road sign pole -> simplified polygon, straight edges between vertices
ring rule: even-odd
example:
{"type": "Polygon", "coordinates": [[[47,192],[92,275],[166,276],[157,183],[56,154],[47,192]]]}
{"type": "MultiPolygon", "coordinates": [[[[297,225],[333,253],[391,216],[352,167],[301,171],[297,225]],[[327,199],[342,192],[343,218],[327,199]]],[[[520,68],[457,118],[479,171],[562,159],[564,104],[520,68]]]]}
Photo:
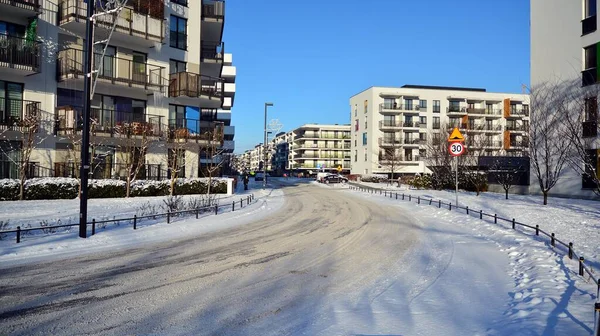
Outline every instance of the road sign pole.
{"type": "Polygon", "coordinates": [[[458,205],[458,156],[455,156],[455,203],[457,207],[458,205]]]}

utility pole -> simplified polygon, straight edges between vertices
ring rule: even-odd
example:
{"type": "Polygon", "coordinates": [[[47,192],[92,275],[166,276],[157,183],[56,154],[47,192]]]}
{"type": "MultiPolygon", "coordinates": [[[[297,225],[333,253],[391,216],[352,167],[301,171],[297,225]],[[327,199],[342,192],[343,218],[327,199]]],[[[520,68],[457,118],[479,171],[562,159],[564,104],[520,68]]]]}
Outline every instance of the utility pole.
{"type": "Polygon", "coordinates": [[[264,132],[263,153],[263,189],[265,189],[266,188],[267,176],[266,177],[267,169],[267,109],[269,106],[273,107],[273,103],[267,102],[265,103],[264,112],[264,132]]]}
{"type": "Polygon", "coordinates": [[[80,182],[81,191],[80,200],[79,229],[79,237],[83,238],[87,238],[87,214],[88,192],[88,182],[90,167],[90,157],[89,153],[90,139],[90,112],[91,100],[92,68],[93,46],[93,19],[95,1],[88,1],[87,6],[86,28],[84,52],[85,57],[83,67],[85,76],[84,80],[83,107],[83,123],[81,153],[80,182]]]}

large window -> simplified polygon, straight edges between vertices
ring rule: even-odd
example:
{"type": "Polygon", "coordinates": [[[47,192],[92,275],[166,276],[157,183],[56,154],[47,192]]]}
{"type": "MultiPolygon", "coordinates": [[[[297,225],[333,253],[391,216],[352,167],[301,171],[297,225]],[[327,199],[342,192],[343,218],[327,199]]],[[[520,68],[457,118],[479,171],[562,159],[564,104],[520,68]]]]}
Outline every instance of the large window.
{"type": "Polygon", "coordinates": [[[181,72],[186,72],[186,62],[170,59],[169,65],[170,63],[169,72],[171,74],[173,74],[181,72]]]}
{"type": "Polygon", "coordinates": [[[95,70],[99,71],[99,75],[104,77],[115,78],[115,58],[117,54],[116,48],[112,46],[106,46],[102,44],[98,44],[94,46],[94,64],[95,70]],[[104,51],[104,58],[102,58],[102,54],[104,51]]]}
{"type": "Polygon", "coordinates": [[[363,133],[363,140],[362,138],[363,142],[363,145],[367,145],[367,133],[365,133],[367,132],[363,133]]]}
{"type": "Polygon", "coordinates": [[[435,113],[439,113],[440,111],[440,100],[433,100],[433,112],[435,113]]]}
{"type": "Polygon", "coordinates": [[[585,6],[585,18],[592,17],[590,16],[595,16],[597,13],[597,0],[584,0],[585,6]]]}
{"type": "Polygon", "coordinates": [[[170,46],[175,48],[182,49],[187,49],[187,20],[173,15],[171,15],[170,20],[170,46]]]}
{"type": "Polygon", "coordinates": [[[584,68],[587,69],[595,68],[597,63],[597,48],[595,44],[590,46],[589,46],[584,49],[585,53],[584,68]]]}

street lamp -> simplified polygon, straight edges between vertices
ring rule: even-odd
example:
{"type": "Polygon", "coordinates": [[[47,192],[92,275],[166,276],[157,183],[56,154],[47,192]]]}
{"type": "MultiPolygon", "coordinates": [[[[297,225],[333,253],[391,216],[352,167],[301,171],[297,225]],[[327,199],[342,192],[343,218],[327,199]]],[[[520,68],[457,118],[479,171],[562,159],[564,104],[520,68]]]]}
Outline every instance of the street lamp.
{"type": "Polygon", "coordinates": [[[273,102],[265,102],[264,115],[264,132],[263,153],[263,189],[266,188],[266,172],[267,152],[266,150],[267,146],[267,108],[273,106],[273,102]]]}

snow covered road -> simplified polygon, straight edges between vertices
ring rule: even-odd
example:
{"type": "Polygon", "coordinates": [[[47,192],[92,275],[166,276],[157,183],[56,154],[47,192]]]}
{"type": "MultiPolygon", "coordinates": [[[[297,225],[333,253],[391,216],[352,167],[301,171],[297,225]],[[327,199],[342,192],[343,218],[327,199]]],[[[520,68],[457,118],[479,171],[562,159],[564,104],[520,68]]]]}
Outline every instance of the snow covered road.
{"type": "Polygon", "coordinates": [[[40,334],[63,335],[84,334],[105,335],[126,334],[153,335],[377,335],[478,335],[487,334],[502,335],[503,316],[508,311],[515,280],[509,275],[514,267],[507,252],[503,251],[492,241],[482,238],[463,226],[455,225],[433,213],[413,217],[412,208],[405,204],[399,207],[338,188],[300,184],[283,187],[286,205],[270,216],[249,224],[207,233],[188,240],[178,239],[128,250],[97,252],[93,255],[45,263],[0,268],[0,330],[7,334],[40,334]]]}

